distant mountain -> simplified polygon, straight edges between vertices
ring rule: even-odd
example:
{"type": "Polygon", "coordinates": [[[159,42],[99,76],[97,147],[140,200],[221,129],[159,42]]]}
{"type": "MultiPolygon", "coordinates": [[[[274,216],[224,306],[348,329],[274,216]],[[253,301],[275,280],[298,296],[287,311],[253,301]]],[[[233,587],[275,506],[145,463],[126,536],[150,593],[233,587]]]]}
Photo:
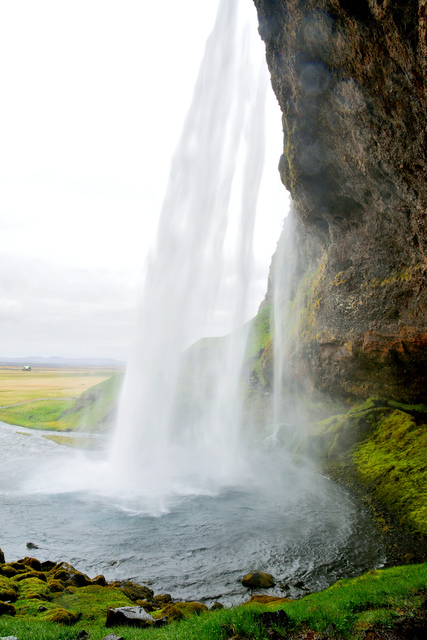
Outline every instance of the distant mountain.
{"type": "Polygon", "coordinates": [[[123,367],[127,364],[125,361],[109,358],[77,358],[55,357],[50,357],[46,358],[38,356],[18,357],[0,357],[0,364],[25,364],[51,366],[88,366],[111,367],[123,367]]]}

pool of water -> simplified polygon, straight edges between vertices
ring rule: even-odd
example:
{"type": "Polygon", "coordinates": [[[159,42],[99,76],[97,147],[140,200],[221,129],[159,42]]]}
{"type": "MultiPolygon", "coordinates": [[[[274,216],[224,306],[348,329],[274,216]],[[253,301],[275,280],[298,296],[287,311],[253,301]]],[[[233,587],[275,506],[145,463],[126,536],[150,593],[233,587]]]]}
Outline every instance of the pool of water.
{"type": "Polygon", "coordinates": [[[384,550],[364,507],[342,489],[310,469],[293,465],[284,452],[254,452],[251,464],[252,473],[240,485],[223,487],[215,492],[177,494],[148,509],[147,495],[122,497],[91,490],[91,463],[95,469],[100,453],[86,459],[44,438],[41,433],[0,423],[0,444],[3,459],[0,471],[0,544],[9,562],[31,554],[42,560],[66,561],[93,577],[101,572],[108,579],[131,579],[150,586],[156,593],[169,593],[177,599],[211,602],[218,600],[227,605],[243,602],[250,594],[241,584],[241,578],[251,570],[260,570],[273,574],[278,584],[267,593],[297,597],[304,592],[292,585],[302,580],[309,590],[321,590],[340,578],[354,576],[384,563],[384,550]],[[74,470],[79,482],[66,488],[62,481],[57,487],[55,470],[65,465],[74,470]],[[29,553],[25,544],[30,541],[38,545],[39,549],[29,553]]]}

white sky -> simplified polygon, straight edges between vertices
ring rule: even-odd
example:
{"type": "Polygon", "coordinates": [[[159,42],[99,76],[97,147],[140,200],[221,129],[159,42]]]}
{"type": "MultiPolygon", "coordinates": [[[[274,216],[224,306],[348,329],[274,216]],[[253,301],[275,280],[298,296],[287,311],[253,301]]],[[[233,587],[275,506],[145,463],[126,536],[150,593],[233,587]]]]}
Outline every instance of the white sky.
{"type": "MultiPolygon", "coordinates": [[[[218,0],[164,0],[160,3],[129,0],[0,0],[0,223],[1,241],[0,266],[0,356],[126,357],[147,252],[153,242],[172,155],[180,135],[206,41],[214,22],[218,0]]],[[[287,210],[287,196],[276,171],[282,144],[280,114],[272,91],[268,107],[269,147],[255,244],[257,287],[250,305],[253,316],[265,291],[269,262],[279,235],[282,220],[287,210]]],[[[256,13],[251,0],[242,0],[253,17],[256,30],[256,13]]],[[[260,56],[265,54],[259,40],[260,56]]]]}

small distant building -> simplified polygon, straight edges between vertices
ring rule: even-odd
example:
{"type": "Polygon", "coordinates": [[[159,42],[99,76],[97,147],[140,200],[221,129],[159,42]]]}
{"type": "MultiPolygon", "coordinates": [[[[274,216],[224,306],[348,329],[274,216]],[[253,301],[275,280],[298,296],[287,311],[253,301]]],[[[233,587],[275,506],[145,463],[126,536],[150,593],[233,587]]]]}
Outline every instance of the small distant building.
{"type": "Polygon", "coordinates": [[[31,371],[31,366],[28,365],[24,365],[22,369],[24,371],[31,371]]]}

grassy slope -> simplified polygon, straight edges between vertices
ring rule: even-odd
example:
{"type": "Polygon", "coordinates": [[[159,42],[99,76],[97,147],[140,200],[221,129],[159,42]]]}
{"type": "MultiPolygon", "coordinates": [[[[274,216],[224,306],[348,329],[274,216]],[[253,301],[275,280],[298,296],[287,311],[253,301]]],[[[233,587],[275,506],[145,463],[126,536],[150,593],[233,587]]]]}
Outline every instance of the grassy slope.
{"type": "MultiPolygon", "coordinates": [[[[266,628],[259,624],[258,614],[262,611],[284,609],[290,620],[283,637],[291,637],[299,630],[323,632],[332,624],[335,630],[330,634],[340,638],[365,638],[365,631],[375,625],[391,628],[405,616],[410,619],[415,616],[425,600],[427,587],[427,564],[421,564],[370,572],[358,578],[340,581],[328,589],[288,603],[248,604],[236,608],[187,616],[184,620],[160,629],[147,629],[119,628],[106,630],[104,625],[107,606],[128,606],[132,605],[118,589],[92,586],[79,588],[69,588],[67,593],[50,594],[46,584],[34,579],[13,583],[9,579],[9,585],[18,590],[18,598],[14,605],[17,610],[16,617],[0,616],[0,635],[15,635],[26,640],[74,639],[81,628],[91,633],[92,640],[101,640],[109,632],[115,632],[128,640],[164,638],[170,640],[221,640],[238,634],[241,639],[263,640],[267,637],[266,628]],[[80,621],[72,628],[48,621],[59,608],[82,616],[80,621]],[[39,613],[40,597],[48,611],[39,613]]],[[[7,579],[1,577],[6,586],[7,579]]]]}
{"type": "Polygon", "coordinates": [[[355,406],[346,414],[335,416],[312,425],[308,437],[300,446],[300,452],[317,458],[324,470],[338,479],[347,477],[360,484],[391,513],[401,526],[412,532],[427,536],[427,407],[405,405],[392,401],[374,398],[355,406]]]}
{"type": "Polygon", "coordinates": [[[0,420],[12,424],[32,428],[59,431],[85,431],[90,432],[107,430],[113,419],[124,374],[119,373],[85,390],[78,398],[65,400],[55,399],[36,401],[0,410],[0,420]]]}

